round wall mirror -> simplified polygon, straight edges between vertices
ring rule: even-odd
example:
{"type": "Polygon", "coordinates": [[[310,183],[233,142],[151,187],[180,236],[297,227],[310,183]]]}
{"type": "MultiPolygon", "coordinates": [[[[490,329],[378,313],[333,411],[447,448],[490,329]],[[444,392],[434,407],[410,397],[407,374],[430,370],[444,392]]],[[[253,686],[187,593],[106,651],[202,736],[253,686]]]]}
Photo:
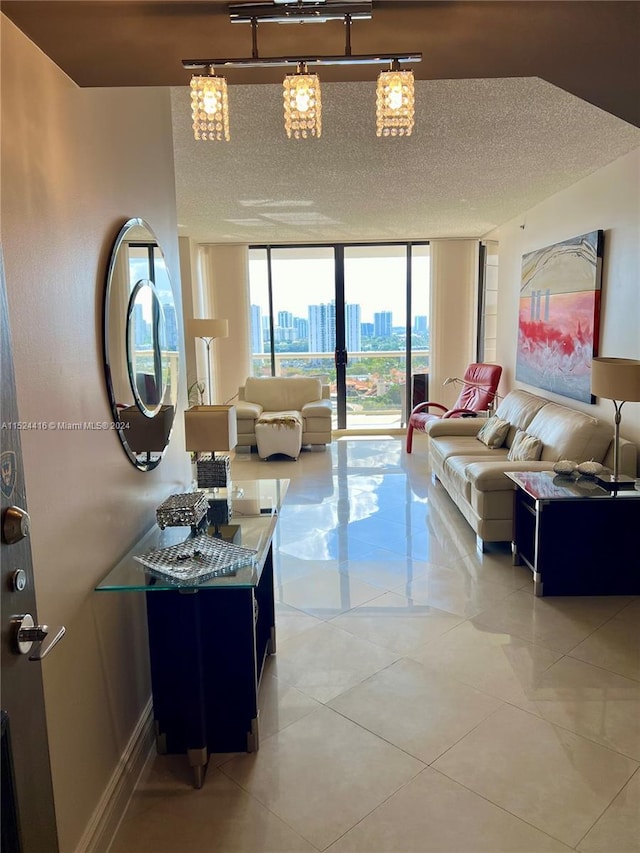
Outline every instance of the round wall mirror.
{"type": "Polygon", "coordinates": [[[104,304],[104,352],[106,381],[114,420],[125,454],[138,469],[145,471],[155,468],[161,460],[170,438],[177,402],[179,365],[178,329],[172,287],[163,254],[151,229],[143,220],[135,218],[126,222],[117,237],[112,251],[108,270],[104,304]]]}
{"type": "Polygon", "coordinates": [[[166,331],[163,308],[153,282],[142,278],[135,286],[131,294],[127,316],[127,332],[126,337],[128,374],[135,401],[143,413],[149,418],[154,417],[160,409],[169,378],[170,358],[167,348],[166,331]]]}

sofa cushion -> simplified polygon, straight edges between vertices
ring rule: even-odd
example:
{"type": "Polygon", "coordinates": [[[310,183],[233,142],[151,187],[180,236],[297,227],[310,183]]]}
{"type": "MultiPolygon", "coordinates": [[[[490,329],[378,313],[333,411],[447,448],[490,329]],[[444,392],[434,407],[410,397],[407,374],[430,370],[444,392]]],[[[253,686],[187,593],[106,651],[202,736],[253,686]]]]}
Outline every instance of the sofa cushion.
{"type": "Polygon", "coordinates": [[[578,462],[590,460],[601,462],[604,458],[612,438],[611,426],[581,412],[553,403],[549,403],[535,415],[527,430],[530,434],[541,439],[543,446],[541,457],[543,461],[555,462],[561,459],[571,459],[578,462]]]}
{"type": "Polygon", "coordinates": [[[443,462],[448,459],[455,456],[464,456],[465,458],[474,456],[490,458],[494,458],[493,454],[494,452],[481,442],[479,442],[475,436],[441,436],[437,441],[433,441],[430,447],[430,454],[443,462]]]}
{"type": "MultiPolygon", "coordinates": [[[[448,485],[452,486],[458,494],[462,495],[468,502],[471,502],[472,485],[467,475],[468,470],[470,465],[477,460],[482,461],[483,457],[471,456],[453,456],[446,460],[446,473],[448,481],[448,485]]],[[[503,465],[506,458],[507,448],[498,448],[495,452],[495,456],[490,456],[491,460],[499,460],[503,465]]]]}
{"type": "Polygon", "coordinates": [[[510,427],[509,422],[494,415],[486,421],[477,434],[477,439],[491,449],[501,447],[506,437],[510,427]]]}
{"type": "Polygon", "coordinates": [[[322,398],[322,388],[320,380],[316,378],[298,377],[268,377],[264,378],[248,377],[245,382],[244,391],[245,400],[259,404],[266,411],[296,410],[300,411],[305,404],[322,398]]]}
{"type": "Polygon", "coordinates": [[[236,416],[238,420],[250,420],[252,422],[260,416],[263,410],[262,406],[258,405],[259,404],[243,401],[239,401],[235,404],[236,412],[236,416]]]}
{"type": "Polygon", "coordinates": [[[527,433],[522,430],[518,430],[510,447],[507,457],[507,461],[534,461],[540,458],[542,451],[542,441],[538,438],[527,433]]]}
{"type": "Polygon", "coordinates": [[[529,425],[537,413],[548,404],[548,400],[531,394],[525,391],[517,389],[508,393],[504,398],[496,411],[496,416],[508,421],[511,426],[505,441],[506,446],[510,447],[518,429],[527,430],[529,425]]]}

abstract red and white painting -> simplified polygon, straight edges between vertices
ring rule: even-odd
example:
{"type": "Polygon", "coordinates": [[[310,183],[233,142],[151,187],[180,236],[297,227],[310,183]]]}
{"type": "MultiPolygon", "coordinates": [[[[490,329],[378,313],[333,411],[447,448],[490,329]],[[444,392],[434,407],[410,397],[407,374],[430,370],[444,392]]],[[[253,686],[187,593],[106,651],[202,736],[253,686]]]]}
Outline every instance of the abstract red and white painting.
{"type": "Polygon", "coordinates": [[[516,371],[516,379],[527,384],[584,402],[593,402],[591,391],[591,360],[598,352],[603,243],[603,230],[596,230],[534,251],[523,255],[519,308],[519,320],[516,371]]]}

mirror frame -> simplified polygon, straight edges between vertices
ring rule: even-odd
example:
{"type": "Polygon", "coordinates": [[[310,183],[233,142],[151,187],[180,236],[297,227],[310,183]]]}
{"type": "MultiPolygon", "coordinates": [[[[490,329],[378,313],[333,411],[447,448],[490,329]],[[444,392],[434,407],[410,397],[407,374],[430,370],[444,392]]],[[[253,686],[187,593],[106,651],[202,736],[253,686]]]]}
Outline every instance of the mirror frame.
{"type": "MultiPolygon", "coordinates": [[[[120,252],[127,241],[127,236],[134,229],[145,229],[149,236],[149,244],[153,243],[164,261],[164,255],[155,234],[146,221],[140,218],[133,218],[126,221],[120,229],[112,247],[109,259],[103,303],[103,363],[106,385],[113,419],[120,442],[129,461],[140,471],[151,471],[159,465],[170,442],[175,417],[178,388],[172,389],[173,402],[165,402],[166,387],[157,407],[152,410],[142,404],[132,379],[129,346],[129,313],[132,299],[139,290],[141,282],[151,285],[157,299],[157,293],[153,279],[144,278],[132,285],[129,280],[129,289],[124,300],[126,315],[117,317],[117,322],[121,323],[124,330],[123,352],[112,352],[109,338],[110,326],[114,319],[112,302],[115,298],[115,272],[120,252]],[[119,372],[124,375],[122,359],[126,360],[126,373],[133,402],[123,407],[123,400],[118,400],[112,376],[112,369],[118,359],[119,372]],[[131,445],[140,441],[151,450],[137,451],[131,445]]],[[[167,273],[174,309],[176,304],[171,280],[167,269],[167,273]]],[[[140,244],[140,238],[130,241],[140,244]]],[[[179,369],[174,374],[179,378],[179,369]]]]}

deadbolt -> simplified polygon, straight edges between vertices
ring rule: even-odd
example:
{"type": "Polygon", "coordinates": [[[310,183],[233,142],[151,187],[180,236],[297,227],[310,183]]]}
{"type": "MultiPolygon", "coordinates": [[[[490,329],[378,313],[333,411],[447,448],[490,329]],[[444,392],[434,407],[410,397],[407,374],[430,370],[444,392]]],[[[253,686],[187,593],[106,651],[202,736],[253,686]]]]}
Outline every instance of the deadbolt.
{"type": "Polygon", "coordinates": [[[14,592],[20,592],[24,591],[27,585],[27,577],[26,572],[22,569],[18,569],[13,572],[10,581],[12,587],[14,592]]]}
{"type": "Polygon", "coordinates": [[[30,520],[28,513],[18,506],[9,506],[6,510],[4,514],[2,531],[5,542],[10,545],[15,544],[28,536],[29,532],[30,520]]]}

